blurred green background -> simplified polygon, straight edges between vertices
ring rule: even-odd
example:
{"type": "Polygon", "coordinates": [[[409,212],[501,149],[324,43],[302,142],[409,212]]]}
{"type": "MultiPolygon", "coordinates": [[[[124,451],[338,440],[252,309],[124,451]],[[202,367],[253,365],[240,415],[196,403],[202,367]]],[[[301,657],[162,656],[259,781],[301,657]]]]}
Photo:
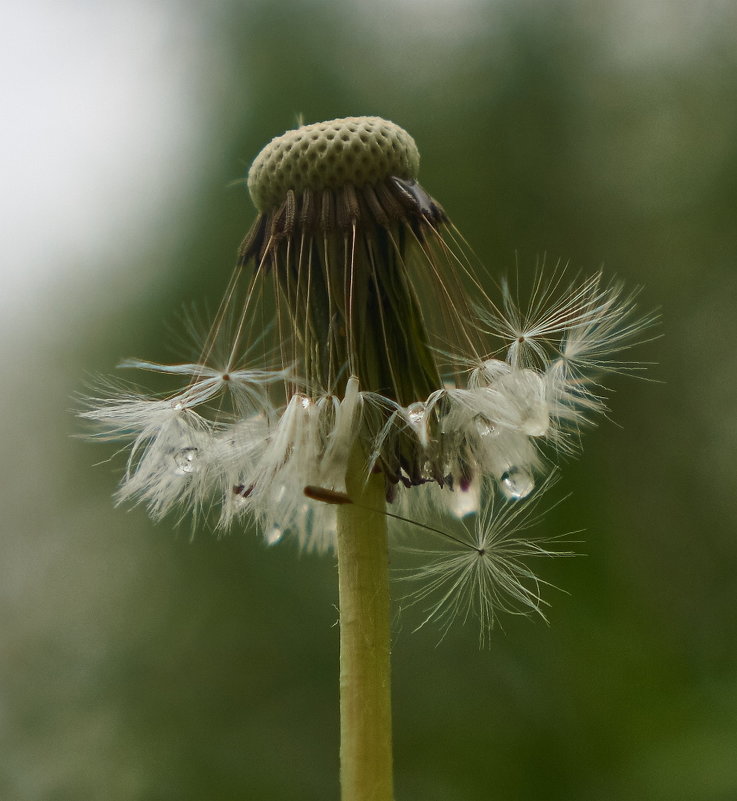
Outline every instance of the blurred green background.
{"type": "Polygon", "coordinates": [[[410,130],[423,154],[421,177],[492,271],[531,271],[543,257],[643,285],[642,307],[663,306],[662,338],[638,350],[656,384],[616,378],[612,418],[587,436],[583,458],[565,466],[559,492],[573,496],[545,520],[549,535],[585,527],[584,558],[541,565],[544,577],[567,592],[548,591],[550,624],[514,618],[480,651],[472,627],[455,629],[437,648],[438,630],[412,631],[412,617],[398,614],[393,652],[397,801],[640,801],[728,801],[737,798],[737,567],[735,455],[737,451],[737,9],[733,3],[617,0],[459,0],[455,2],[114,2],[48,1],[12,11],[5,31],[4,260],[0,578],[0,798],[12,801],[337,800],[337,676],[336,579],[333,559],[300,556],[288,545],[268,550],[252,531],[217,537],[173,520],[153,526],[143,510],[114,509],[110,498],[124,464],[114,451],[70,437],[79,427],[71,412],[90,375],[109,372],[121,357],[171,358],[170,331],[184,305],[215,308],[254,211],[238,179],[263,144],[295,123],[363,113],[385,116],[410,130]]]}

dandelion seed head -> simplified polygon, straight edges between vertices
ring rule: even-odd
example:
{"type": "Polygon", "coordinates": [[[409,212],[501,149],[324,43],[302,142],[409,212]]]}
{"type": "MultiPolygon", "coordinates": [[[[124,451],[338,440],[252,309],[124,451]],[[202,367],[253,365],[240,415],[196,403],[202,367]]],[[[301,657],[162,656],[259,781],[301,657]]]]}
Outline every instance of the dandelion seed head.
{"type": "Polygon", "coordinates": [[[201,514],[213,508],[219,530],[255,521],[266,545],[292,540],[304,551],[330,552],[336,541],[337,513],[331,497],[348,498],[346,489],[381,474],[392,520],[397,511],[432,535],[448,519],[452,547],[416,574],[428,584],[417,596],[442,595],[426,618],[448,620],[475,614],[488,629],[502,610],[540,611],[539,584],[522,558],[548,553],[521,533],[557,455],[576,452],[583,428],[605,410],[605,376],[637,369],[614,354],[636,342],[653,317],[635,315],[635,296],[600,275],[569,281],[563,269],[537,275],[527,296],[508,281],[494,288],[442,207],[417,181],[420,156],[412,136],[394,123],[375,117],[354,117],[301,126],[272,140],[253,161],[247,184],[258,213],[241,246],[234,271],[212,324],[185,362],[170,364],[127,358],[121,368],[158,374],[178,384],[167,394],[157,395],[112,383],[90,400],[81,416],[96,429],[96,439],[125,442],[129,450],[126,471],[116,496],[119,501],[145,504],[156,520],[171,512],[201,514]]]}

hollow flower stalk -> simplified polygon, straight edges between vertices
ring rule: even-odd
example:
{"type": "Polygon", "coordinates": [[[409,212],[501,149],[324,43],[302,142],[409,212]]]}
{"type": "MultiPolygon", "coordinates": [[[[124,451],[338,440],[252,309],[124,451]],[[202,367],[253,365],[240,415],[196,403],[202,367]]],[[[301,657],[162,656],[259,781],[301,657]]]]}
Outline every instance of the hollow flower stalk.
{"type": "Polygon", "coordinates": [[[237,266],[197,362],[168,365],[129,359],[122,366],[182,379],[181,387],[163,396],[112,386],[91,401],[83,416],[97,427],[98,438],[130,441],[130,455],[117,500],[145,503],[156,519],[178,509],[217,510],[219,527],[254,519],[269,544],[292,537],[306,550],[337,551],[340,570],[343,740],[342,780],[345,799],[391,799],[391,760],[388,689],[387,529],[399,518],[418,521],[414,535],[445,541],[416,576],[429,580],[415,600],[437,592],[427,618],[476,613],[483,627],[492,626],[499,608],[540,611],[538,585],[523,557],[549,553],[527,536],[527,501],[559,452],[577,451],[580,431],[605,409],[601,379],[608,373],[631,369],[614,354],[634,340],[650,318],[636,318],[634,297],[598,275],[569,282],[562,270],[536,279],[529,302],[520,304],[515,288],[503,283],[496,287],[471,260],[467,246],[439,203],[418,184],[419,154],[413,138],[399,126],[377,117],[356,117],[303,126],[276,138],[260,152],[249,171],[248,186],[258,214],[240,249],[237,266]],[[460,524],[466,535],[451,533],[460,524]]]}

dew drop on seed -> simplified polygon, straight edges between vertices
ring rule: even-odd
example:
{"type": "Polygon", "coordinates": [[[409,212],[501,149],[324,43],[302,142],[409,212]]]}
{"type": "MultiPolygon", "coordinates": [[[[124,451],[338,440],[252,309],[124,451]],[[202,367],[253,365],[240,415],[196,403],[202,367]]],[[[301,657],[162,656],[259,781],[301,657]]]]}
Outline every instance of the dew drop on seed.
{"type": "Polygon", "coordinates": [[[508,499],[515,500],[521,499],[526,497],[531,493],[534,488],[534,480],[532,474],[524,468],[513,466],[500,476],[499,483],[502,492],[508,499]]]}
{"type": "Polygon", "coordinates": [[[196,469],[196,461],[198,453],[198,448],[194,447],[188,447],[180,450],[174,455],[174,459],[176,467],[176,473],[180,475],[192,474],[196,469]]]}
{"type": "Polygon", "coordinates": [[[421,425],[425,417],[425,404],[422,402],[417,402],[410,404],[407,408],[407,415],[409,420],[412,425],[417,426],[421,425]]]}
{"type": "Polygon", "coordinates": [[[543,436],[547,433],[549,425],[547,410],[533,409],[529,415],[524,418],[520,426],[523,433],[533,437],[539,437],[543,436]]]}
{"type": "Polygon", "coordinates": [[[265,538],[267,545],[274,545],[278,543],[282,538],[284,533],[282,528],[277,525],[273,525],[271,529],[265,534],[265,538]]]}
{"type": "Polygon", "coordinates": [[[484,415],[480,414],[474,418],[474,422],[477,432],[480,437],[486,437],[498,435],[498,429],[484,415]]]}
{"type": "Polygon", "coordinates": [[[455,489],[450,500],[450,507],[452,512],[457,518],[461,519],[469,515],[477,513],[480,507],[480,496],[478,482],[473,482],[465,489],[455,489]]]}

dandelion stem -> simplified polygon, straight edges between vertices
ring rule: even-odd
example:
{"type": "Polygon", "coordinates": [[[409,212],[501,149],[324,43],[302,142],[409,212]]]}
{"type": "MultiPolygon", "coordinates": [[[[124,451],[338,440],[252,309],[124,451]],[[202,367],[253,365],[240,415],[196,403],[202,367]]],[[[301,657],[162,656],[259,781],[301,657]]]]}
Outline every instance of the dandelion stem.
{"type": "Polygon", "coordinates": [[[390,683],[390,622],[387,529],[385,516],[376,510],[384,507],[384,480],[382,475],[373,475],[366,483],[355,468],[361,461],[354,456],[347,483],[349,494],[362,504],[338,506],[338,549],[340,616],[340,648],[341,788],[343,801],[393,801],[391,710],[390,683]]]}

